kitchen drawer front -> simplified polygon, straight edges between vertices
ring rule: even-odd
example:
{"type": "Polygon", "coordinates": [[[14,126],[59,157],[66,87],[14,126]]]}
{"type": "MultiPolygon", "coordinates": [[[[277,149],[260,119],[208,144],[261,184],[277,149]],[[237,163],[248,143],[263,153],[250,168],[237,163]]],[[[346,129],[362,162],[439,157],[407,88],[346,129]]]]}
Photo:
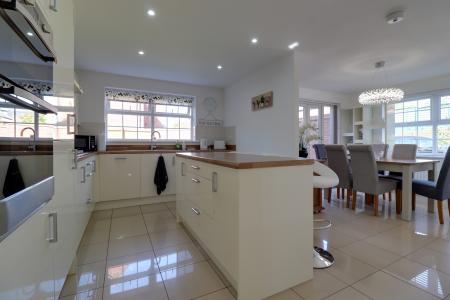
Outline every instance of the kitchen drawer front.
{"type": "Polygon", "coordinates": [[[212,217],[214,212],[213,209],[213,202],[212,181],[197,175],[187,173],[185,177],[186,182],[187,196],[188,200],[199,207],[202,211],[212,217]]]}
{"type": "Polygon", "coordinates": [[[203,177],[203,178],[211,180],[212,178],[213,169],[210,165],[200,162],[194,160],[184,159],[183,162],[185,163],[184,168],[184,172],[187,174],[191,174],[198,177],[203,177]]]}
{"type": "Polygon", "coordinates": [[[200,241],[210,249],[212,245],[211,244],[213,240],[214,234],[213,229],[214,231],[213,221],[198,205],[188,200],[186,200],[181,202],[180,209],[180,214],[184,221],[193,232],[200,241]]]}

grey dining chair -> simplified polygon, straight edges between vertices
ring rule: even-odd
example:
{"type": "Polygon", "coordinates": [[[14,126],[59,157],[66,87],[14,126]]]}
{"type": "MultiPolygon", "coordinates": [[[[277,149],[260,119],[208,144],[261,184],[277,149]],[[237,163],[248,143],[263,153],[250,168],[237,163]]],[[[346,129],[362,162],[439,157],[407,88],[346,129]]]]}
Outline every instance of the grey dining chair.
{"type": "MultiPolygon", "coordinates": [[[[447,199],[447,204],[449,204],[450,192],[450,148],[448,148],[441,168],[437,182],[424,180],[413,180],[412,187],[413,196],[412,199],[412,204],[413,210],[415,209],[416,195],[417,194],[436,200],[438,209],[439,220],[440,224],[444,224],[443,209],[443,201],[447,199]]],[[[449,216],[450,214],[450,205],[449,207],[449,216]]]]}
{"type": "Polygon", "coordinates": [[[314,144],[313,147],[315,151],[316,155],[316,158],[319,160],[327,160],[327,153],[324,144],[314,144]]]}
{"type": "MultiPolygon", "coordinates": [[[[395,144],[393,148],[392,157],[392,159],[409,160],[416,160],[417,146],[416,144],[395,144]]],[[[397,180],[401,180],[402,174],[401,172],[389,172],[389,174],[388,178],[397,179],[397,180]]]]}
{"type": "Polygon", "coordinates": [[[396,190],[397,194],[397,205],[400,205],[401,197],[401,190],[397,189],[397,181],[392,179],[380,177],[378,175],[377,167],[374,153],[371,145],[349,145],[348,147],[351,158],[351,166],[353,177],[353,196],[354,200],[352,203],[352,207],[354,210],[356,206],[357,192],[362,192],[369,196],[368,197],[374,205],[374,215],[378,215],[378,201],[379,195],[396,190]]]}
{"type": "Polygon", "coordinates": [[[383,158],[387,158],[388,148],[389,150],[389,145],[387,144],[372,144],[372,148],[374,153],[376,157],[383,158]]]}
{"type": "MultiPolygon", "coordinates": [[[[352,174],[350,166],[347,155],[347,148],[343,145],[325,145],[326,150],[328,159],[328,165],[338,176],[339,180],[339,184],[336,186],[338,190],[341,189],[347,189],[347,206],[348,208],[351,198],[353,185],[353,181],[352,174]]],[[[331,194],[331,189],[328,189],[328,202],[330,202],[331,194]]],[[[340,193],[337,193],[339,199],[340,197],[340,193]]],[[[341,193],[344,194],[344,192],[341,193]]]]}

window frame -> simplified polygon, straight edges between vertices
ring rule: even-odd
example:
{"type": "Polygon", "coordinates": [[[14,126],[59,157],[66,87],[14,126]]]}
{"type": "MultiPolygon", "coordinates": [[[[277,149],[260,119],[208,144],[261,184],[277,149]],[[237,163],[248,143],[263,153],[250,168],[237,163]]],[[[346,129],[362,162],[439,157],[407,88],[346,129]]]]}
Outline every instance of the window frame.
{"type": "MultiPolygon", "coordinates": [[[[143,116],[151,116],[151,133],[155,132],[155,117],[165,117],[188,118],[190,119],[190,131],[191,139],[156,139],[153,143],[171,143],[179,141],[190,142],[195,142],[195,136],[196,104],[196,100],[195,96],[191,105],[176,104],[166,103],[167,104],[159,103],[148,103],[149,107],[149,111],[130,111],[122,109],[111,109],[110,106],[111,101],[118,101],[133,103],[132,101],[114,100],[105,96],[105,125],[106,143],[147,143],[151,141],[151,139],[128,139],[124,138],[122,133],[122,138],[109,138],[108,129],[108,114],[119,114],[123,117],[124,115],[143,116]],[[156,105],[187,107],[191,114],[170,113],[164,112],[156,112],[156,105]]],[[[184,128],[178,128],[179,130],[184,128]]]]}
{"type": "MultiPolygon", "coordinates": [[[[323,102],[300,99],[298,106],[297,116],[298,116],[300,107],[303,107],[303,121],[310,122],[310,109],[314,109],[317,108],[319,113],[317,122],[318,126],[317,131],[323,143],[324,139],[323,125],[324,119],[324,107],[331,107],[330,114],[332,122],[331,131],[331,144],[338,142],[338,136],[337,132],[339,127],[339,115],[334,113],[334,110],[339,111],[339,104],[335,103],[327,102],[323,102]]],[[[300,126],[300,120],[298,120],[298,125],[300,126]]]]}
{"type": "Polygon", "coordinates": [[[450,96],[450,89],[446,89],[444,90],[439,90],[430,92],[420,93],[414,94],[406,97],[401,103],[420,100],[430,98],[430,120],[428,121],[403,122],[399,123],[395,123],[395,104],[393,104],[394,108],[394,142],[396,137],[395,134],[395,130],[397,127],[420,126],[432,126],[432,149],[431,153],[417,152],[417,156],[422,157],[442,157],[446,154],[438,152],[438,129],[437,131],[439,125],[450,125],[450,119],[441,119],[441,97],[450,96]]]}
{"type": "MultiPolygon", "coordinates": [[[[29,125],[35,130],[36,141],[45,142],[56,140],[72,140],[70,139],[63,139],[55,137],[53,138],[47,138],[49,137],[42,138],[40,137],[39,122],[39,113],[33,111],[34,114],[34,123],[29,125]]],[[[68,113],[68,115],[75,115],[76,111],[75,104],[75,98],[73,107],[67,106],[63,106],[53,105],[57,110],[58,113],[68,113]]],[[[15,137],[0,137],[0,141],[4,141],[8,142],[12,141],[19,142],[25,142],[30,140],[29,136],[19,136],[15,137]]],[[[13,104],[8,101],[5,103],[0,101],[0,107],[20,109],[23,109],[31,111],[30,109],[23,108],[17,105],[13,104]]],[[[46,95],[43,95],[43,99],[48,96],[52,97],[61,98],[68,98],[72,99],[72,97],[62,97],[46,95]]],[[[14,129],[16,132],[16,126],[17,124],[15,115],[14,125],[14,129]]],[[[55,129],[56,131],[56,126],[55,129]]]]}

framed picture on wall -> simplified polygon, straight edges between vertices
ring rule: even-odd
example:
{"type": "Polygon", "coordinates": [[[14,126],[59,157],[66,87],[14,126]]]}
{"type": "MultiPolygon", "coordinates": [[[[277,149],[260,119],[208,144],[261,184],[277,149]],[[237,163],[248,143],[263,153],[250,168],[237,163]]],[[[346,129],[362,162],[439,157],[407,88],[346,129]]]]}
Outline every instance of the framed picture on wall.
{"type": "Polygon", "coordinates": [[[252,98],[251,101],[251,105],[252,111],[257,111],[263,109],[268,108],[273,106],[273,91],[270,91],[252,98]]]}

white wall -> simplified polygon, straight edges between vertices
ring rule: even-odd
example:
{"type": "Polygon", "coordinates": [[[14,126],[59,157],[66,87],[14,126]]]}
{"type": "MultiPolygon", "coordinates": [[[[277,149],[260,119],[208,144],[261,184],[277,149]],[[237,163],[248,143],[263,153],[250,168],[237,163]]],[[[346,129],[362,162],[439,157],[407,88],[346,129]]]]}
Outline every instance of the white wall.
{"type": "Polygon", "coordinates": [[[295,53],[274,61],[267,65],[254,71],[225,89],[225,126],[235,126],[237,151],[242,152],[291,156],[298,156],[298,80],[295,53]],[[273,107],[257,111],[251,111],[251,98],[272,90],[274,94],[273,107]]]}
{"type": "MultiPolygon", "coordinates": [[[[164,81],[133,77],[82,70],[76,70],[77,78],[84,92],[83,94],[77,96],[78,108],[77,110],[78,122],[82,127],[97,128],[90,134],[98,134],[105,129],[105,106],[104,91],[105,87],[111,87],[132,89],[156,92],[181,94],[195,96],[196,98],[196,112],[197,118],[204,118],[207,114],[202,104],[205,97],[211,97],[215,98],[218,106],[215,115],[215,119],[224,120],[224,111],[223,106],[224,90],[220,88],[193,85],[174,82],[164,81]]],[[[197,139],[205,136],[213,139],[221,137],[223,140],[225,130],[209,129],[197,129],[197,139]]]]}

